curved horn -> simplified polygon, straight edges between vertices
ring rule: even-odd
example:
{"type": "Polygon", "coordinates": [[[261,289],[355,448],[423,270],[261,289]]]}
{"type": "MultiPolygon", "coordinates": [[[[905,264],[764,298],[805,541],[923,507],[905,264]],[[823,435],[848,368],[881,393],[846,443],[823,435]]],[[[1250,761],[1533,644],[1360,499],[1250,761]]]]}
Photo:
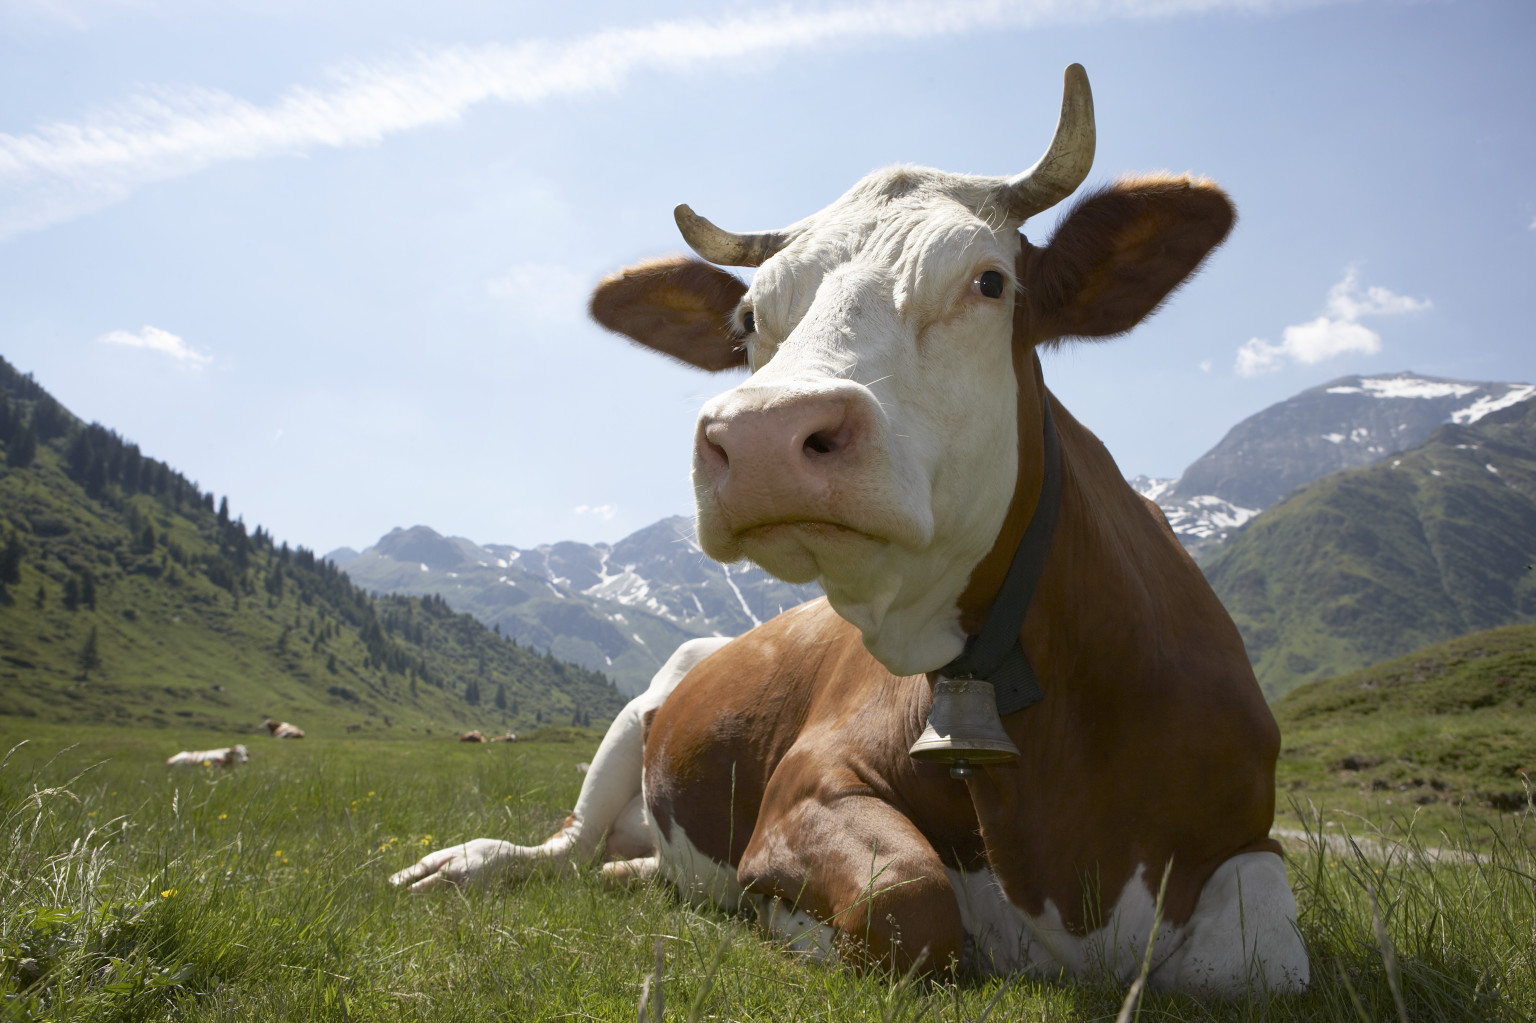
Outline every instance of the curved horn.
{"type": "Polygon", "coordinates": [[[759,266],[789,243],[793,236],[787,232],[763,232],[747,234],[738,234],[721,229],[706,219],[694,213],[687,204],[676,206],[674,216],[684,240],[700,256],[711,263],[730,266],[759,266]]]}
{"type": "Polygon", "coordinates": [[[995,201],[1021,222],[1063,200],[1081,184],[1089,172],[1095,153],[1096,137],[1091,90],[1085,69],[1075,62],[1065,69],[1062,107],[1054,136],[1045,154],[1029,169],[1007,180],[995,201]]]}

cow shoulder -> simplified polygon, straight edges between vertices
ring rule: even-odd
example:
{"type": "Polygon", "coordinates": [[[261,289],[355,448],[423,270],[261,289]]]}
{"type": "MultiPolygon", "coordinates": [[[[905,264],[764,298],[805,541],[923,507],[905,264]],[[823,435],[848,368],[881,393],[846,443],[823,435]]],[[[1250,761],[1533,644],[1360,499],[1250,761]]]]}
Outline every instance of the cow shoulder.
{"type": "Polygon", "coordinates": [[[1236,212],[1226,193],[1208,180],[1158,175],[1123,179],[1084,198],[1068,213],[1044,249],[1025,242],[1021,255],[1022,313],[1027,340],[1035,344],[1068,337],[1108,337],[1124,333],[1151,314],[1171,292],[1191,276],[1208,253],[1222,242],[1235,222],[1236,212]]]}
{"type": "Polygon", "coordinates": [[[630,338],[641,345],[703,370],[718,371],[746,365],[746,352],[731,328],[731,317],[747,286],[737,277],[706,263],[681,256],[644,262],[607,277],[596,288],[588,306],[591,315],[600,325],[630,338]]]}

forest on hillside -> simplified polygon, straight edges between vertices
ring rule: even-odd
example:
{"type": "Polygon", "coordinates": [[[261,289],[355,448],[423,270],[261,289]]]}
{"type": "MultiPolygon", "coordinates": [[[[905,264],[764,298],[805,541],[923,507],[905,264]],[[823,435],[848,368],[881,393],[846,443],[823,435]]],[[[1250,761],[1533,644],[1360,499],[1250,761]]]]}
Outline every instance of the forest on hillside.
{"type": "Polygon", "coordinates": [[[59,719],[191,724],[242,731],[263,714],[305,714],[351,728],[601,726],[624,702],[607,677],[526,647],[449,608],[439,597],[372,596],[353,584],[342,570],[303,547],[291,547],[233,513],[229,504],[102,424],[81,422],[32,379],[0,358],[0,680],[0,714],[59,719]]]}

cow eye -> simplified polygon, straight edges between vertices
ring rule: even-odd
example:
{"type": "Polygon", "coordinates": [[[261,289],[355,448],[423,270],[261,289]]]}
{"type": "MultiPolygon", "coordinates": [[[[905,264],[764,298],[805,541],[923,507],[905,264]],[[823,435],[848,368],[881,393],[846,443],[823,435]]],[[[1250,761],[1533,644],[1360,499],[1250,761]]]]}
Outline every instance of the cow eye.
{"type": "Polygon", "coordinates": [[[742,316],[742,330],[743,334],[750,334],[755,332],[755,319],[753,311],[747,309],[742,316]]]}
{"type": "Polygon", "coordinates": [[[987,270],[979,274],[973,283],[984,297],[995,299],[1002,296],[1006,280],[998,270],[987,270]]]}

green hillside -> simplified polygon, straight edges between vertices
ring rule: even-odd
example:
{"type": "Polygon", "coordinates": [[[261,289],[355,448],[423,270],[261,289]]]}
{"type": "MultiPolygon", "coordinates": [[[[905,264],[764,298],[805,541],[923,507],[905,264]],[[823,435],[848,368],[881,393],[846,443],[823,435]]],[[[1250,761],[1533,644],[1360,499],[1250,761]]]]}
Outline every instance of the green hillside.
{"type": "Polygon", "coordinates": [[[1536,778],[1536,625],[1513,625],[1460,637],[1361,671],[1301,685],[1272,706],[1284,738],[1278,774],[1282,812],[1288,790],[1332,808],[1351,809],[1375,817],[1379,807],[1418,812],[1437,827],[1455,827],[1459,807],[1476,817],[1496,811],[1515,811],[1528,807],[1528,784],[1536,778]]]}
{"type": "Polygon", "coordinates": [[[0,711],[0,715],[58,721],[206,728],[216,732],[250,733],[267,717],[289,720],[315,735],[344,732],[526,728],[541,724],[604,724],[624,703],[606,677],[516,644],[435,598],[369,597],[332,564],[248,527],[210,494],[101,425],[81,423],[34,382],[0,359],[0,711]]]}
{"type": "Polygon", "coordinates": [[[1338,472],[1309,484],[1252,522],[1202,565],[1209,579],[1241,629],[1261,685],[1272,701],[1302,682],[1358,668],[1469,632],[1536,618],[1536,463],[1536,401],[1527,401],[1489,415],[1472,426],[1444,425],[1419,447],[1365,468],[1338,472]]]}

